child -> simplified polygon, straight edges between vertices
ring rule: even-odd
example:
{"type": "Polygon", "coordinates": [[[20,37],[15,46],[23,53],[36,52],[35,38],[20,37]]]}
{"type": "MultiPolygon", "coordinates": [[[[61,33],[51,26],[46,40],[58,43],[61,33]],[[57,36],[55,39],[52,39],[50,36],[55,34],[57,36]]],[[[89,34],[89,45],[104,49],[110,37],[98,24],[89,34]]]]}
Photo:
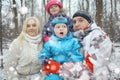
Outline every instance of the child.
{"type": "MultiPolygon", "coordinates": [[[[106,33],[99,27],[95,24],[91,18],[91,16],[90,16],[84,11],[80,11],[76,12],[73,16],[73,22],[74,36],[78,38],[79,42],[83,45],[83,50],[85,58],[85,63],[89,69],[89,70],[95,74],[96,78],[96,80],[98,80],[99,76],[103,75],[102,76],[101,78],[105,78],[104,79],[104,80],[108,80],[107,77],[108,79],[108,74],[109,74],[108,70],[106,66],[108,65],[109,59],[111,55],[112,47],[112,43],[110,39],[106,33]]],[[[103,80],[103,79],[99,79],[102,80],[103,80]]]]}
{"type": "Polygon", "coordinates": [[[69,26],[70,32],[72,28],[72,22],[71,24],[72,20],[63,13],[63,8],[62,3],[56,0],[50,0],[47,4],[45,9],[47,10],[45,11],[49,12],[47,13],[51,15],[50,16],[47,23],[45,24],[43,29],[42,34],[44,41],[45,42],[49,40],[49,38],[52,34],[52,29],[51,22],[55,17],[60,16],[66,17],[69,23],[68,28],[69,26]]]}
{"type": "MultiPolygon", "coordinates": [[[[75,71],[76,71],[76,67],[75,69],[74,65],[76,65],[78,72],[82,71],[81,70],[81,65],[80,67],[82,60],[83,62],[83,55],[80,53],[79,52],[80,44],[79,46],[78,41],[75,37],[74,39],[73,36],[71,32],[69,32],[68,25],[69,24],[67,18],[61,17],[57,17],[53,19],[52,22],[53,27],[52,28],[53,33],[50,40],[44,44],[44,48],[43,49],[40,53],[39,56],[39,60],[41,60],[44,64],[43,66],[43,70],[46,72],[47,76],[45,79],[46,80],[64,80],[63,77],[66,78],[70,78],[74,76],[75,75],[74,71],[75,71]],[[63,72],[64,72],[66,71],[63,71],[66,65],[67,64],[72,66],[69,66],[71,69],[71,74],[69,75],[69,73],[68,74],[69,76],[66,76],[63,72]],[[47,60],[48,61],[46,65],[44,62],[47,60]],[[61,66],[62,66],[63,66],[62,69],[61,66]],[[73,69],[73,68],[74,66],[74,70],[73,69]],[[60,67],[61,69],[60,71],[60,67]],[[73,71],[73,73],[72,72],[73,71]]],[[[68,72],[70,72],[70,71],[65,72],[67,73],[68,72]]]]}

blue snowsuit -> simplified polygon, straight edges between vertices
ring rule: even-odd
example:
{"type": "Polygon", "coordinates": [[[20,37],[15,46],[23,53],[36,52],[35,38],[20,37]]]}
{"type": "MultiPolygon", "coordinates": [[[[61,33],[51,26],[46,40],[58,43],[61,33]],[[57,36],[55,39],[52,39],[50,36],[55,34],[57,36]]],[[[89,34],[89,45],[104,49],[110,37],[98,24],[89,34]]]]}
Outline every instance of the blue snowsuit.
{"type": "MultiPolygon", "coordinates": [[[[79,52],[80,46],[77,39],[75,38],[73,38],[73,34],[69,32],[67,36],[63,38],[60,38],[54,35],[54,33],[51,37],[51,40],[50,40],[44,44],[44,48],[43,49],[40,53],[38,57],[40,61],[41,60],[43,59],[41,58],[45,58],[49,60],[51,58],[55,61],[60,63],[61,64],[65,63],[66,62],[82,62],[84,60],[83,55],[79,52]]],[[[57,79],[53,79],[54,77],[53,78],[51,73],[50,75],[47,76],[45,80],[55,80],[57,79]]],[[[55,75],[55,77],[58,76],[59,78],[57,80],[63,80],[60,75],[53,74],[53,76],[55,75]]]]}

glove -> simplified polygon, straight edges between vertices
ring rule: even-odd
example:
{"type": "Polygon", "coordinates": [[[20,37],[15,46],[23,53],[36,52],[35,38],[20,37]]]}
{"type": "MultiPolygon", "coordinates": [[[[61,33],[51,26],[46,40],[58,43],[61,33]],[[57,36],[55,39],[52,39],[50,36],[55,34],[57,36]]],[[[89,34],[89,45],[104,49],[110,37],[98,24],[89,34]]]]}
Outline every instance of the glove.
{"type": "Polygon", "coordinates": [[[50,60],[43,66],[42,70],[45,71],[46,74],[50,74],[51,73],[55,74],[59,74],[59,70],[61,65],[60,63],[53,61],[55,60],[50,60]]]}
{"type": "Polygon", "coordinates": [[[89,59],[91,56],[88,54],[87,53],[85,60],[86,63],[90,71],[93,72],[94,70],[94,66],[93,65],[89,59]]]}

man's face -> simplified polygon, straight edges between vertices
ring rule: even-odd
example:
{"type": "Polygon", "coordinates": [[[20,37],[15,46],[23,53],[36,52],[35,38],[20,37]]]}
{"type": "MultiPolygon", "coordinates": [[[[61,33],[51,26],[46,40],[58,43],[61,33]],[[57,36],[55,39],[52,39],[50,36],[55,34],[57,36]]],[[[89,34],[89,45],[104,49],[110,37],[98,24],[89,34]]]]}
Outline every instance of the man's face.
{"type": "Polygon", "coordinates": [[[74,31],[83,30],[88,27],[89,27],[89,23],[85,18],[78,16],[80,17],[74,17],[73,20],[73,27],[74,31]]]}
{"type": "Polygon", "coordinates": [[[62,23],[58,23],[60,24],[56,24],[54,27],[54,31],[55,35],[59,37],[59,38],[63,38],[67,35],[68,29],[67,30],[67,25],[62,23]]]}

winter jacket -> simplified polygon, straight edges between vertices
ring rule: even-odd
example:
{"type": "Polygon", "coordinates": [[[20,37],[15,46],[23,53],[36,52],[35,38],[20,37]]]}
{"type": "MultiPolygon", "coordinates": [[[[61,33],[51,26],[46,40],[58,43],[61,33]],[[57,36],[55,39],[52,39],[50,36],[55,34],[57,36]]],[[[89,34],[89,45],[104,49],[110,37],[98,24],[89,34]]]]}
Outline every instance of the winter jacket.
{"type": "Polygon", "coordinates": [[[57,62],[61,63],[61,64],[65,62],[79,62],[83,61],[83,55],[80,53],[79,52],[80,45],[79,45],[77,40],[75,37],[74,39],[72,33],[69,33],[68,36],[67,36],[62,39],[63,38],[59,38],[54,35],[51,36],[51,40],[49,40],[49,41],[45,43],[43,50],[40,52],[39,57],[40,61],[42,58],[50,59],[51,58],[57,62]]]}
{"type": "MultiPolygon", "coordinates": [[[[48,60],[52,58],[53,60],[61,64],[65,63],[66,62],[73,62],[71,63],[76,62],[82,62],[84,58],[83,57],[83,56],[79,51],[80,46],[77,39],[75,38],[73,38],[73,34],[69,32],[67,36],[63,38],[59,38],[53,34],[54,35],[52,35],[50,40],[44,44],[44,48],[43,49],[40,53],[38,57],[40,61],[41,60],[42,62],[42,59],[46,59],[48,60]]],[[[57,74],[50,74],[46,76],[45,80],[64,80],[62,76],[60,76],[57,74]]]]}
{"type": "Polygon", "coordinates": [[[39,74],[40,68],[41,70],[41,65],[39,61],[38,60],[38,54],[39,52],[42,48],[42,43],[43,45],[42,39],[43,38],[39,35],[35,37],[30,37],[29,35],[25,34],[24,33],[23,40],[21,43],[18,39],[16,39],[12,42],[10,47],[9,50],[7,57],[4,59],[6,59],[5,62],[5,69],[8,75],[8,79],[6,80],[30,80],[31,77],[35,75],[33,74],[39,74]],[[16,79],[17,78],[19,79],[16,79]]]}
{"type": "MultiPolygon", "coordinates": [[[[85,58],[85,64],[87,64],[87,65],[91,71],[97,73],[97,71],[95,70],[97,70],[104,67],[104,66],[108,65],[109,59],[111,55],[112,47],[112,43],[108,35],[99,27],[94,23],[92,24],[91,24],[89,28],[87,29],[89,30],[84,31],[80,31],[74,32],[74,36],[78,38],[80,43],[83,45],[83,50],[85,58]]],[[[103,72],[105,70],[104,68],[103,72]]]]}
{"type": "Polygon", "coordinates": [[[64,14],[59,14],[55,16],[50,16],[47,23],[45,24],[43,29],[42,34],[43,38],[47,36],[51,37],[50,36],[52,35],[53,31],[52,30],[52,26],[51,21],[56,17],[61,16],[67,18],[67,19],[69,23],[68,28],[69,26],[70,31],[72,31],[72,19],[71,19],[64,14]]]}

